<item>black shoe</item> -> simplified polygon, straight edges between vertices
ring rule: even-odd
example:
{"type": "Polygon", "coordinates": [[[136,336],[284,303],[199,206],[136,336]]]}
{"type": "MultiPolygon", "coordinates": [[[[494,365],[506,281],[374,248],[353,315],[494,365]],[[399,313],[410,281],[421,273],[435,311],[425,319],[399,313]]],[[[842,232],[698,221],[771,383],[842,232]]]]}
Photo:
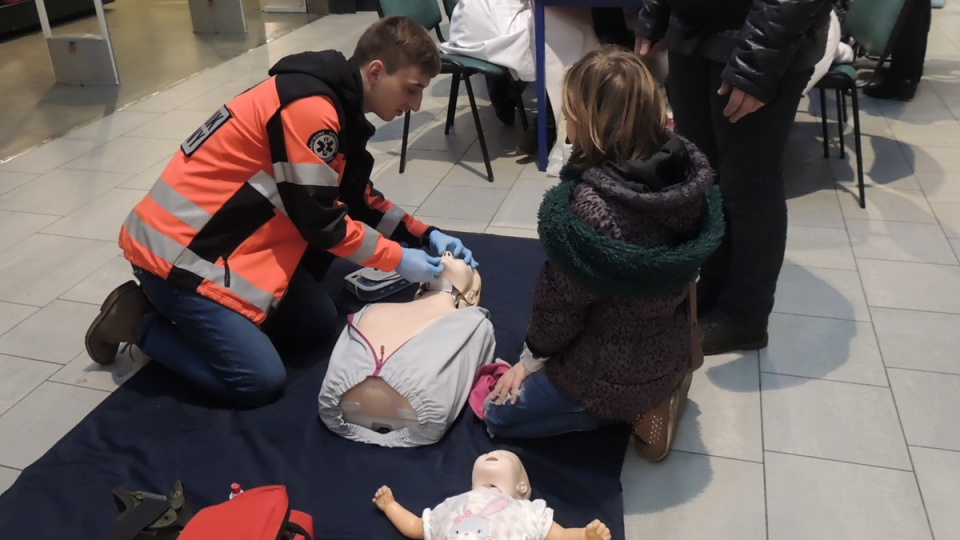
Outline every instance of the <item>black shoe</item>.
{"type": "Polygon", "coordinates": [[[863,92],[866,96],[877,99],[886,99],[904,101],[909,101],[914,98],[917,88],[918,83],[915,81],[891,79],[885,79],[881,83],[864,87],[863,92]]]}
{"type": "MultiPolygon", "coordinates": [[[[533,124],[525,131],[521,135],[518,141],[517,147],[520,152],[527,155],[533,156],[537,155],[538,139],[538,125],[535,119],[533,124]]],[[[548,150],[552,148],[556,142],[556,131],[555,127],[548,124],[547,139],[547,144],[548,150]]]]}
{"type": "Polygon", "coordinates": [[[703,335],[702,347],[704,356],[711,356],[739,350],[757,350],[766,347],[768,343],[768,334],[765,330],[755,333],[746,333],[734,328],[712,312],[698,322],[703,335]]]}
{"type": "Polygon", "coordinates": [[[113,363],[121,343],[132,343],[136,341],[139,328],[144,316],[151,308],[151,304],[136,282],[131,280],[123,284],[110,293],[102,305],[100,312],[90,326],[85,337],[85,347],[92,360],[102,364],[113,363]]]}

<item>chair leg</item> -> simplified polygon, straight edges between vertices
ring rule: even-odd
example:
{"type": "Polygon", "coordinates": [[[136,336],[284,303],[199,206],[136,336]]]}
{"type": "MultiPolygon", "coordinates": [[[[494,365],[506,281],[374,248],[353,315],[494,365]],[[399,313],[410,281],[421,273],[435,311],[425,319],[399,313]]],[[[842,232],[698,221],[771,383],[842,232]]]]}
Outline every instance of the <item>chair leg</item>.
{"type": "Polygon", "coordinates": [[[841,101],[843,114],[843,122],[846,123],[848,122],[847,108],[846,95],[844,92],[840,92],[841,101]]]}
{"type": "Polygon", "coordinates": [[[447,115],[444,134],[448,136],[450,128],[453,126],[456,112],[456,107],[459,89],[460,77],[460,73],[454,73],[452,76],[451,86],[448,104],[447,115]]]}
{"type": "Polygon", "coordinates": [[[515,90],[517,98],[517,112],[520,119],[522,130],[527,131],[529,127],[525,111],[525,106],[523,101],[522,94],[525,84],[520,81],[515,81],[515,90]]]}
{"type": "Polygon", "coordinates": [[[836,101],[838,118],[837,119],[838,124],[839,146],[840,157],[842,160],[845,156],[845,150],[843,112],[842,98],[844,91],[839,89],[837,89],[835,97],[836,101]]]}
{"type": "Polygon", "coordinates": [[[822,135],[824,158],[828,158],[829,156],[828,131],[827,126],[826,107],[825,103],[826,97],[826,93],[824,88],[820,88],[819,91],[821,115],[822,135]]]}
{"type": "Polygon", "coordinates": [[[403,173],[405,169],[408,139],[409,126],[410,122],[410,111],[408,110],[404,116],[404,124],[403,129],[400,162],[399,173],[403,173]]]}
{"type": "Polygon", "coordinates": [[[860,207],[865,209],[865,194],[863,168],[862,158],[861,139],[858,99],[858,90],[854,87],[851,92],[851,100],[853,112],[854,127],[855,147],[858,186],[860,207]]]}
{"type": "Polygon", "coordinates": [[[484,161],[489,182],[494,182],[493,172],[483,134],[482,126],[475,100],[471,83],[469,77],[463,77],[465,87],[467,91],[469,101],[477,132],[478,140],[484,161]]]}

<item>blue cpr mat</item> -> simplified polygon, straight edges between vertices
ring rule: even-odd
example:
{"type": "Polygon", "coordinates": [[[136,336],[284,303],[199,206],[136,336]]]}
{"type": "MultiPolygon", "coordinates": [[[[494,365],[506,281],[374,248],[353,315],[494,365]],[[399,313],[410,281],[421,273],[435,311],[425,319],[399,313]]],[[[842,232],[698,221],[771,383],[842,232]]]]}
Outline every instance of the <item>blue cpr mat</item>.
{"type": "MultiPolygon", "coordinates": [[[[294,356],[288,364],[289,383],[281,399],[257,410],[234,410],[201,394],[178,376],[153,361],[125,383],[34,464],[26,468],[11,488],[0,497],[0,538],[101,540],[108,537],[118,514],[111,492],[116,488],[167,494],[176,480],[182,480],[190,507],[197,509],[226,500],[232,481],[249,488],[269,484],[286,484],[293,507],[313,515],[317,540],[373,540],[403,538],[370,500],[379,485],[390,485],[398,501],[416,514],[470,488],[472,465],[478,455],[499,447],[516,451],[528,470],[535,498],[545,499],[562,527],[582,527],[597,517],[607,524],[617,540],[625,538],[620,473],[629,431],[626,426],[612,426],[596,431],[528,441],[491,439],[468,407],[438,444],[414,448],[384,448],[345,440],[327,431],[317,416],[317,398],[335,335],[323,347],[294,356]]],[[[545,256],[536,240],[479,234],[457,233],[479,261],[483,285],[481,304],[489,310],[496,330],[497,356],[512,362],[520,353],[529,315],[531,289],[545,256]]],[[[356,268],[340,260],[332,266],[325,280],[344,316],[361,305],[339,290],[343,276],[356,268]]],[[[390,298],[400,301],[412,298],[412,287],[390,298]]]]}

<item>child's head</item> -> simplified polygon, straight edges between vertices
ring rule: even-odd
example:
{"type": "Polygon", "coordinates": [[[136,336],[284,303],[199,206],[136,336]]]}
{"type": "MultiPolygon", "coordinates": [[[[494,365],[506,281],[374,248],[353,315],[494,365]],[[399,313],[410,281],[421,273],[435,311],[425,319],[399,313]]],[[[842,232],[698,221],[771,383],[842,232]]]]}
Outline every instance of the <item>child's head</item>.
{"type": "Polygon", "coordinates": [[[567,122],[567,134],[574,148],[570,163],[576,170],[581,171],[608,161],[619,163],[628,160],[643,159],[652,155],[668,140],[666,109],[655,78],[641,61],[632,53],[620,47],[604,45],[588,53],[568,70],[564,78],[563,113],[567,122]]]}
{"type": "Polygon", "coordinates": [[[390,120],[409,110],[419,110],[423,91],[440,70],[440,59],[436,43],[424,27],[411,18],[403,16],[393,16],[378,20],[367,29],[360,38],[353,54],[353,60],[360,67],[364,80],[364,112],[372,112],[384,120],[390,120]]]}

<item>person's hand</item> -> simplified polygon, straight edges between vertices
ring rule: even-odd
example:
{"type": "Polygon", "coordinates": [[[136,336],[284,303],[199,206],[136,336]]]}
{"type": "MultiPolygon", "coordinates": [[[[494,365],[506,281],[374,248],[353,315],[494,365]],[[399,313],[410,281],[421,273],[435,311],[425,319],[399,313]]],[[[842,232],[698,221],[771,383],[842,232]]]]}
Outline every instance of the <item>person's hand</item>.
{"type": "Polygon", "coordinates": [[[735,123],[744,117],[756,111],[765,105],[763,102],[741,90],[724,81],[718,91],[718,95],[725,95],[730,94],[728,102],[723,111],[723,115],[729,119],[731,123],[735,123]]]}
{"type": "Polygon", "coordinates": [[[431,256],[423,250],[408,248],[403,248],[401,262],[395,271],[408,281],[416,283],[421,283],[433,281],[440,277],[444,269],[440,257],[431,256]]]}
{"type": "Polygon", "coordinates": [[[516,404],[520,389],[523,383],[533,372],[529,371],[522,363],[517,363],[499,378],[490,396],[492,401],[497,405],[503,405],[509,397],[511,404],[516,404]]]}
{"type": "Polygon", "coordinates": [[[381,486],[375,493],[373,501],[381,511],[386,511],[387,506],[395,501],[395,499],[391,489],[387,486],[381,486]]]}
{"type": "Polygon", "coordinates": [[[653,47],[653,43],[648,39],[641,36],[636,36],[635,40],[635,44],[634,51],[637,56],[641,58],[646,58],[650,53],[653,47]]]}
{"type": "Polygon", "coordinates": [[[463,245],[462,241],[455,237],[446,234],[438,230],[432,230],[429,236],[429,241],[430,247],[433,253],[439,256],[448,251],[455,257],[463,260],[472,267],[475,268],[479,265],[472,257],[472,252],[463,245]]]}
{"type": "Polygon", "coordinates": [[[612,536],[608,527],[600,521],[595,519],[590,523],[587,526],[584,530],[584,536],[586,540],[611,540],[612,536]]]}

